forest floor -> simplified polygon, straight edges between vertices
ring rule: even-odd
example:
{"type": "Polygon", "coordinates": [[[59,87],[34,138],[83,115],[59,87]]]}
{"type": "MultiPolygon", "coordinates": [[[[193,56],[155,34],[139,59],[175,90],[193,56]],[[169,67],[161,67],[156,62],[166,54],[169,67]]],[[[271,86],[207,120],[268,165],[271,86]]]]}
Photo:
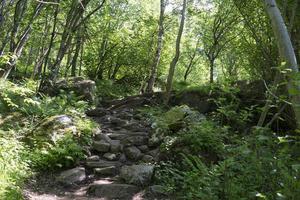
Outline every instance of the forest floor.
{"type": "Polygon", "coordinates": [[[95,134],[93,146],[90,151],[90,157],[85,160],[80,162],[77,167],[82,167],[85,171],[85,180],[77,184],[60,184],[67,181],[58,181],[57,177],[60,176],[60,173],[43,173],[31,179],[26,185],[24,192],[25,199],[32,200],[71,200],[101,199],[105,200],[116,199],[128,199],[132,200],[153,199],[168,199],[167,197],[163,197],[149,187],[144,187],[143,184],[149,184],[150,179],[147,170],[149,166],[153,174],[153,164],[157,158],[159,151],[158,146],[148,145],[151,129],[150,125],[135,109],[127,108],[120,108],[113,111],[109,111],[104,109],[98,110],[97,117],[92,118],[100,125],[101,129],[95,134]],[[127,181],[120,177],[120,170],[125,166],[133,166],[131,165],[146,167],[140,175],[132,173],[138,177],[127,177],[127,181]],[[137,179],[142,181],[140,183],[134,184],[135,181],[131,179],[137,179]],[[105,149],[108,143],[110,146],[110,150],[105,149]]]}

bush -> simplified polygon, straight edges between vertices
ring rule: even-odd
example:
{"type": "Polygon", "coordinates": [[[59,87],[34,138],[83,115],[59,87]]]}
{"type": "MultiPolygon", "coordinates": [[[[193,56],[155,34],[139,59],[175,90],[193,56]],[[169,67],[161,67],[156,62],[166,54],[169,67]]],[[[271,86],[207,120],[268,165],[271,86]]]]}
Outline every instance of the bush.
{"type": "MultiPolygon", "coordinates": [[[[295,199],[299,198],[300,172],[299,158],[293,158],[289,151],[286,150],[287,146],[282,144],[276,135],[269,130],[260,128],[255,128],[250,136],[237,138],[232,135],[232,139],[230,143],[225,143],[224,140],[218,140],[204,139],[209,143],[204,146],[214,150],[213,146],[223,141],[224,148],[222,152],[223,158],[216,163],[212,164],[205,163],[201,156],[192,153],[186,154],[180,154],[181,158],[174,161],[166,166],[161,167],[158,171],[158,177],[165,187],[173,192],[178,199],[206,199],[211,200],[220,199],[224,200],[241,199],[295,199]]],[[[299,147],[299,140],[294,140],[291,142],[299,147]]],[[[189,141],[190,143],[197,142],[195,138],[189,141]]]]}
{"type": "Polygon", "coordinates": [[[20,188],[25,178],[30,175],[29,165],[29,161],[27,157],[28,150],[23,143],[18,140],[18,135],[14,132],[5,132],[0,130],[0,172],[1,170],[0,177],[0,199],[4,199],[13,200],[21,199],[21,192],[20,188]]]}

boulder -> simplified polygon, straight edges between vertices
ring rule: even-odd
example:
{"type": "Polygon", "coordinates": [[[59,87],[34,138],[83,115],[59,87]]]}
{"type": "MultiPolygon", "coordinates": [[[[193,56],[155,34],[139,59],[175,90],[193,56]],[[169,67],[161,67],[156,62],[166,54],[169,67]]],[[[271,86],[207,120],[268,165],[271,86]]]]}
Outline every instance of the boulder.
{"type": "Polygon", "coordinates": [[[126,146],[138,145],[138,146],[147,144],[148,142],[148,137],[144,136],[140,136],[136,135],[138,136],[130,136],[123,140],[122,143],[126,146]]]}
{"type": "Polygon", "coordinates": [[[77,130],[76,126],[75,126],[72,118],[66,115],[57,115],[44,119],[41,124],[26,136],[25,140],[29,145],[40,146],[44,146],[48,147],[49,143],[54,144],[58,141],[62,139],[69,133],[76,135],[77,131],[77,130]]]}
{"type": "Polygon", "coordinates": [[[145,153],[145,152],[149,151],[149,147],[146,145],[141,145],[143,146],[138,146],[138,147],[141,151],[141,152],[145,153]]]}
{"type": "Polygon", "coordinates": [[[139,188],[133,185],[123,184],[94,184],[89,187],[88,192],[89,195],[98,197],[102,199],[112,200],[113,199],[128,200],[132,200],[135,195],[135,194],[139,192],[139,188]]]}
{"type": "Polygon", "coordinates": [[[153,156],[149,155],[145,155],[142,157],[142,161],[146,163],[149,163],[154,161],[154,160],[153,156]]]}
{"type": "Polygon", "coordinates": [[[112,161],[117,160],[117,155],[113,153],[105,153],[103,156],[103,158],[108,159],[106,160],[112,161]]]}
{"type": "Polygon", "coordinates": [[[41,91],[43,91],[47,94],[51,96],[55,96],[59,95],[61,91],[70,92],[72,92],[77,95],[80,99],[88,101],[93,102],[95,98],[96,86],[95,82],[91,80],[85,80],[84,78],[80,77],[72,77],[74,78],[65,79],[61,79],[55,82],[47,81],[49,82],[45,83],[41,91]]]}
{"type": "Polygon", "coordinates": [[[142,155],[141,151],[136,147],[134,146],[130,147],[128,147],[124,149],[124,152],[127,158],[129,158],[131,160],[136,161],[140,159],[142,155]]]}
{"type": "Polygon", "coordinates": [[[117,167],[115,166],[109,166],[111,167],[96,168],[95,167],[94,172],[96,175],[103,176],[111,176],[115,175],[117,171],[117,167]]]}
{"type": "Polygon", "coordinates": [[[111,148],[111,152],[115,153],[119,152],[123,150],[123,148],[121,144],[120,140],[111,140],[110,142],[111,148]]]}
{"type": "Polygon", "coordinates": [[[86,163],[86,167],[91,168],[100,168],[109,167],[113,166],[118,167],[121,165],[120,162],[116,161],[110,161],[100,160],[98,161],[87,161],[86,163]]]}
{"type": "Polygon", "coordinates": [[[89,157],[88,156],[87,161],[99,161],[100,159],[101,158],[97,155],[94,155],[89,157]]]}
{"type": "Polygon", "coordinates": [[[123,166],[120,171],[120,176],[125,182],[129,184],[133,184],[139,186],[145,186],[149,184],[151,182],[154,171],[154,166],[152,165],[134,165],[130,166],[123,166]]]}
{"type": "Polygon", "coordinates": [[[109,151],[110,149],[110,144],[102,140],[103,141],[94,141],[93,145],[93,149],[99,152],[103,152],[104,153],[109,151]]]}
{"type": "Polygon", "coordinates": [[[86,179],[86,175],[85,168],[81,167],[77,167],[77,168],[72,169],[61,172],[59,176],[55,179],[59,182],[66,185],[73,185],[81,182],[85,180],[86,179]]]}

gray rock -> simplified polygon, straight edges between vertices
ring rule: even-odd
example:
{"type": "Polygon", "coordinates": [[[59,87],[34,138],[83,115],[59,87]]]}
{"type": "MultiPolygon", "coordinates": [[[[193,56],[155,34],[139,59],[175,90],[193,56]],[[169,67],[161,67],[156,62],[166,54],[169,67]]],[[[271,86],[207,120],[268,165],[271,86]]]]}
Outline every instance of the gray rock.
{"type": "Polygon", "coordinates": [[[154,197],[164,197],[168,196],[167,192],[166,192],[164,187],[160,185],[152,185],[154,186],[149,186],[146,190],[146,195],[154,197]]]}
{"type": "Polygon", "coordinates": [[[131,166],[124,166],[122,167],[120,172],[120,176],[125,182],[129,184],[133,184],[139,186],[143,186],[148,185],[151,181],[154,171],[154,166],[152,165],[133,165],[131,166]]]}
{"type": "Polygon", "coordinates": [[[125,154],[122,154],[119,159],[120,162],[125,163],[127,161],[126,156],[125,154]]]}
{"type": "Polygon", "coordinates": [[[154,160],[154,158],[150,155],[145,155],[142,157],[142,161],[148,163],[155,161],[154,160]]]}
{"type": "Polygon", "coordinates": [[[143,145],[148,143],[148,137],[142,136],[132,136],[128,137],[124,140],[122,142],[125,146],[138,145],[143,145]]]}
{"type": "Polygon", "coordinates": [[[149,151],[148,154],[154,157],[160,156],[159,155],[159,151],[160,153],[159,148],[156,148],[156,149],[149,151]]]}
{"type": "Polygon", "coordinates": [[[111,166],[109,167],[99,168],[95,168],[94,171],[95,174],[101,176],[108,176],[115,175],[117,172],[117,167],[115,166],[111,166]]]}
{"type": "Polygon", "coordinates": [[[143,146],[138,146],[138,147],[141,151],[141,152],[145,153],[145,152],[149,151],[149,149],[147,145],[141,145],[143,146]]]}
{"type": "Polygon", "coordinates": [[[78,168],[75,168],[61,172],[59,176],[55,179],[59,182],[66,185],[71,185],[82,182],[83,181],[86,179],[86,175],[85,168],[81,167],[76,167],[78,168]]]}
{"type": "Polygon", "coordinates": [[[126,138],[128,136],[126,134],[118,133],[108,133],[107,135],[110,139],[115,140],[122,140],[126,138]]]}
{"type": "Polygon", "coordinates": [[[125,120],[120,119],[115,117],[111,117],[110,120],[111,124],[118,126],[123,126],[127,124],[127,121],[125,120]]]}
{"type": "Polygon", "coordinates": [[[141,151],[137,148],[134,146],[130,147],[128,147],[124,149],[124,154],[125,152],[126,157],[134,161],[136,161],[140,159],[142,155],[141,151]]]}
{"type": "Polygon", "coordinates": [[[89,157],[88,156],[87,161],[99,161],[100,159],[101,158],[97,155],[94,155],[89,157]]]}
{"type": "Polygon", "coordinates": [[[104,158],[110,161],[118,160],[117,159],[117,155],[113,153],[105,153],[103,156],[104,158]]]}
{"type": "Polygon", "coordinates": [[[93,149],[97,150],[99,152],[104,152],[104,153],[109,151],[110,147],[110,144],[102,140],[103,141],[94,141],[93,145],[93,149]]]}
{"type": "Polygon", "coordinates": [[[139,188],[133,185],[123,184],[93,184],[95,185],[91,185],[88,190],[88,194],[94,196],[105,199],[110,200],[114,199],[127,200],[132,200],[134,195],[139,192],[139,188]]]}
{"type": "Polygon", "coordinates": [[[121,144],[120,140],[111,140],[110,144],[111,146],[111,152],[115,153],[119,152],[123,150],[123,148],[121,144]]]}
{"type": "Polygon", "coordinates": [[[103,108],[97,108],[95,109],[86,111],[86,114],[91,117],[102,117],[110,113],[105,109],[103,108]]]}
{"type": "Polygon", "coordinates": [[[115,166],[117,167],[121,165],[121,163],[117,161],[110,161],[101,160],[97,161],[88,161],[86,162],[86,166],[89,168],[101,168],[115,166]]]}

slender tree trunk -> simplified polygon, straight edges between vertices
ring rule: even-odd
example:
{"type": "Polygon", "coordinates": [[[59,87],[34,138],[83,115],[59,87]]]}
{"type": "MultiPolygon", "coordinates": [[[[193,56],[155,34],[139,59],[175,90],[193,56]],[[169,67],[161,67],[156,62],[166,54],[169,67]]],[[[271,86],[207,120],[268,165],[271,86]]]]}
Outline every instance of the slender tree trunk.
{"type": "Polygon", "coordinates": [[[71,76],[75,77],[76,75],[77,62],[81,48],[81,34],[82,33],[78,32],[78,35],[76,39],[76,44],[74,56],[73,55],[71,66],[72,64],[71,71],[71,76]]]}
{"type": "Polygon", "coordinates": [[[215,63],[214,59],[213,59],[209,61],[210,65],[210,83],[214,83],[214,61],[215,63]]]}
{"type": "Polygon", "coordinates": [[[176,50],[175,55],[170,65],[168,79],[167,77],[166,94],[164,102],[166,104],[168,104],[170,97],[172,88],[172,84],[175,71],[176,65],[179,59],[180,55],[180,45],[183,32],[184,28],[185,20],[185,16],[187,4],[187,0],[183,0],[183,6],[181,20],[178,34],[176,42],[176,50]]]}
{"type": "MultiPolygon", "coordinates": [[[[25,29],[20,36],[17,42],[15,40],[16,36],[17,37],[16,33],[18,32],[19,26],[20,21],[17,20],[12,31],[12,32],[15,31],[17,32],[12,33],[11,37],[10,52],[11,52],[15,55],[10,59],[10,65],[9,63],[6,69],[6,70],[2,76],[3,80],[7,79],[7,78],[12,70],[15,66],[17,60],[21,55],[24,47],[29,38],[30,33],[32,29],[32,25],[34,21],[39,15],[44,6],[43,5],[42,3],[38,3],[34,10],[33,14],[27,25],[25,29]]],[[[17,13],[17,9],[15,13],[17,13]]]]}
{"type": "Polygon", "coordinates": [[[160,12],[159,27],[158,36],[157,47],[154,60],[151,69],[151,71],[147,86],[146,91],[147,92],[153,92],[153,88],[155,83],[155,81],[157,74],[157,70],[159,65],[161,54],[162,49],[163,45],[164,27],[163,22],[164,24],[164,16],[166,4],[165,0],[161,0],[160,3],[160,12]]]}
{"type": "Polygon", "coordinates": [[[42,68],[43,72],[42,71],[42,76],[41,81],[39,85],[38,90],[40,91],[44,84],[46,76],[46,72],[50,55],[52,48],[54,44],[54,40],[56,35],[56,30],[57,22],[59,11],[59,6],[60,0],[57,0],[57,5],[55,6],[54,17],[52,31],[48,48],[45,56],[44,61],[42,68]]]}
{"type": "MultiPolygon", "coordinates": [[[[296,74],[299,73],[298,65],[297,62],[295,54],[290,37],[282,16],[279,9],[278,8],[275,0],[264,0],[267,12],[271,20],[274,33],[277,40],[281,58],[286,62],[286,67],[292,71],[292,73],[296,74]]],[[[289,94],[295,114],[298,129],[299,127],[300,129],[300,88],[299,81],[297,82],[294,80],[290,79],[288,84],[289,94]]]]}
{"type": "Polygon", "coordinates": [[[195,56],[196,58],[196,53],[197,49],[193,54],[187,67],[185,71],[184,78],[184,82],[186,82],[188,77],[190,74],[192,70],[194,64],[195,56]]]}

